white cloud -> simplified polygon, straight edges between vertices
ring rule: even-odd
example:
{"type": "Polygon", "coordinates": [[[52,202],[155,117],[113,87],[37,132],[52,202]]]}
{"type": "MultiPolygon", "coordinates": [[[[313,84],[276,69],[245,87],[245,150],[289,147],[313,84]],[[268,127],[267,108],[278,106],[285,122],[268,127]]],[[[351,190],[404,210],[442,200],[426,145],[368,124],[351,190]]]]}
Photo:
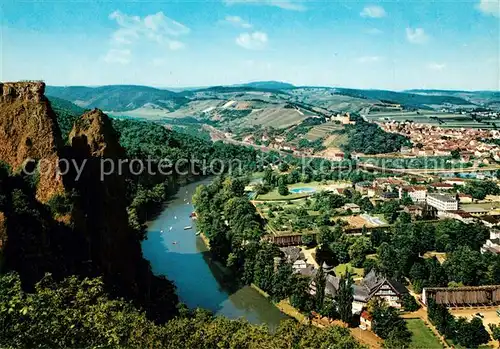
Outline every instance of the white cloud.
{"type": "Polygon", "coordinates": [[[129,63],[131,58],[131,51],[127,49],[109,49],[107,53],[103,58],[104,61],[108,63],[117,63],[125,65],[129,63]]]}
{"type": "Polygon", "coordinates": [[[493,16],[500,17],[500,0],[480,0],[479,4],[477,5],[477,9],[481,12],[487,15],[491,15],[493,16]]]}
{"type": "Polygon", "coordinates": [[[386,13],[383,7],[374,5],[370,5],[372,6],[366,6],[359,15],[363,17],[376,18],[381,18],[386,16],[386,13]]]}
{"type": "Polygon", "coordinates": [[[364,56],[356,59],[357,62],[360,63],[372,63],[379,62],[383,60],[383,57],[377,56],[364,56]]]}
{"type": "Polygon", "coordinates": [[[428,69],[436,71],[440,71],[446,68],[446,64],[444,63],[443,63],[432,62],[427,65],[428,69]]]}
{"type": "Polygon", "coordinates": [[[111,47],[106,56],[104,61],[111,62],[116,62],[126,64],[130,59],[131,53],[130,46],[139,41],[150,41],[164,48],[172,51],[181,49],[185,46],[183,42],[179,41],[178,37],[189,33],[190,29],[184,25],[166,16],[163,12],[159,12],[142,17],[127,15],[119,11],[115,11],[109,15],[109,18],[117,23],[118,27],[111,35],[111,47]]]}
{"type": "Polygon", "coordinates": [[[248,29],[252,28],[252,25],[238,16],[226,16],[224,20],[221,22],[230,24],[234,26],[246,29],[248,29]]]}
{"type": "Polygon", "coordinates": [[[263,49],[266,45],[268,41],[268,35],[264,32],[257,31],[252,33],[243,33],[239,35],[236,39],[236,43],[240,46],[246,49],[253,50],[258,50],[263,49]]]}
{"type": "Polygon", "coordinates": [[[175,40],[169,40],[167,45],[170,50],[174,51],[182,49],[185,47],[185,44],[182,42],[175,40]]]}
{"type": "Polygon", "coordinates": [[[277,7],[283,9],[297,11],[303,11],[307,9],[300,0],[224,0],[222,1],[228,5],[239,4],[252,4],[272,6],[277,7]]]}
{"type": "Polygon", "coordinates": [[[429,38],[424,29],[422,28],[416,28],[414,29],[410,28],[406,28],[406,35],[407,39],[410,43],[419,44],[423,44],[427,42],[429,38]]]}
{"type": "Polygon", "coordinates": [[[367,30],[366,29],[365,33],[371,35],[379,35],[383,33],[383,31],[377,28],[371,28],[367,30]]]}

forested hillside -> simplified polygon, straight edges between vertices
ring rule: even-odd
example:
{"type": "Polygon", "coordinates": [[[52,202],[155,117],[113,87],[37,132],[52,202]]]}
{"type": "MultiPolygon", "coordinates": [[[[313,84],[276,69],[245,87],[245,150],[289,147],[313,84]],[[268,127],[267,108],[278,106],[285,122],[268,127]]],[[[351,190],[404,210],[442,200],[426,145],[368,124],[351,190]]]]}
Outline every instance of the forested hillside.
{"type": "Polygon", "coordinates": [[[125,85],[112,85],[110,86],[93,87],[75,86],[62,87],[54,86],[47,86],[47,95],[65,99],[86,108],[99,108],[106,111],[124,111],[139,108],[147,104],[151,104],[167,110],[174,110],[188,101],[179,94],[169,91],[145,86],[125,85]]]}
{"type": "Polygon", "coordinates": [[[344,131],[348,137],[347,143],[343,145],[343,149],[348,152],[358,152],[366,154],[374,154],[396,152],[400,151],[402,146],[408,146],[411,144],[408,138],[398,134],[385,132],[377,124],[365,122],[364,120],[358,117],[355,125],[348,125],[344,131]]]}
{"type": "Polygon", "coordinates": [[[429,108],[428,105],[440,105],[444,104],[463,105],[470,105],[472,103],[460,97],[441,95],[426,95],[414,93],[398,92],[383,90],[367,90],[353,89],[339,88],[335,91],[340,94],[353,97],[370,99],[399,104],[408,108],[429,108]]]}

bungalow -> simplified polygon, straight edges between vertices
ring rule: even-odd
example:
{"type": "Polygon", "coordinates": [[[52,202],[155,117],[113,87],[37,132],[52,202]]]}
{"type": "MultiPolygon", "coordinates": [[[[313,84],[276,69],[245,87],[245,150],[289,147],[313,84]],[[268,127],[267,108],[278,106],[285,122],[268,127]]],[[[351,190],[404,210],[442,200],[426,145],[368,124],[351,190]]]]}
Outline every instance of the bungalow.
{"type": "Polygon", "coordinates": [[[483,245],[480,249],[480,252],[483,254],[487,252],[495,254],[500,254],[500,239],[496,238],[498,239],[488,239],[483,245]]]}
{"type": "Polygon", "coordinates": [[[253,143],[255,140],[253,135],[249,135],[243,138],[243,142],[248,143],[253,143]]]}
{"type": "Polygon", "coordinates": [[[382,199],[388,200],[393,199],[397,199],[399,196],[397,192],[384,192],[380,195],[382,199]]]}
{"type": "Polygon", "coordinates": [[[340,153],[342,152],[338,153],[334,153],[331,157],[330,160],[333,161],[342,161],[346,158],[345,157],[344,153],[340,153]]]}
{"type": "Polygon", "coordinates": [[[405,181],[400,179],[394,178],[378,178],[374,180],[373,185],[378,188],[382,188],[382,189],[386,190],[392,187],[394,187],[403,186],[409,184],[405,181]]]}
{"type": "Polygon", "coordinates": [[[367,194],[366,192],[367,197],[372,198],[376,196],[376,188],[374,187],[370,187],[368,188],[367,189],[367,194]]]}
{"type": "Polygon", "coordinates": [[[415,205],[409,205],[404,208],[404,212],[405,212],[411,215],[412,218],[415,218],[423,215],[423,209],[421,206],[415,205]]]}
{"type": "Polygon", "coordinates": [[[359,182],[355,184],[355,190],[361,193],[362,194],[367,194],[368,190],[368,188],[372,188],[372,183],[367,181],[363,182],[359,182]]]}
{"type": "Polygon", "coordinates": [[[363,330],[371,330],[372,325],[372,321],[373,319],[371,315],[366,310],[362,312],[360,316],[360,323],[359,327],[363,330]]]}
{"type": "Polygon", "coordinates": [[[359,205],[352,203],[347,203],[341,208],[345,211],[347,211],[349,210],[354,213],[359,213],[361,210],[359,205]]]}
{"type": "Polygon", "coordinates": [[[492,228],[500,223],[500,219],[498,216],[488,215],[483,215],[485,216],[480,216],[479,219],[481,222],[482,223],[489,228],[492,228]]]}
{"type": "Polygon", "coordinates": [[[338,195],[343,195],[344,193],[345,188],[336,188],[332,191],[338,195]]]}
{"type": "Polygon", "coordinates": [[[466,184],[464,179],[458,178],[450,178],[445,180],[444,183],[452,185],[463,186],[466,184]]]}
{"type": "Polygon", "coordinates": [[[458,196],[459,203],[472,203],[473,201],[473,199],[471,195],[462,193],[459,193],[458,196]]]}
{"type": "Polygon", "coordinates": [[[434,155],[439,156],[449,156],[451,155],[451,151],[448,149],[439,149],[434,151],[434,155]]]}
{"type": "Polygon", "coordinates": [[[473,154],[474,153],[470,152],[465,151],[460,153],[460,161],[464,163],[465,163],[469,162],[473,154]]]}
{"type": "Polygon", "coordinates": [[[440,211],[438,212],[438,216],[442,218],[449,218],[461,221],[462,222],[468,224],[475,223],[476,220],[474,216],[473,216],[469,213],[462,210],[456,210],[454,211],[440,211]]]}
{"type": "Polygon", "coordinates": [[[435,183],[431,184],[432,187],[437,190],[450,190],[454,188],[452,184],[444,183],[440,182],[442,183],[435,183]]]}

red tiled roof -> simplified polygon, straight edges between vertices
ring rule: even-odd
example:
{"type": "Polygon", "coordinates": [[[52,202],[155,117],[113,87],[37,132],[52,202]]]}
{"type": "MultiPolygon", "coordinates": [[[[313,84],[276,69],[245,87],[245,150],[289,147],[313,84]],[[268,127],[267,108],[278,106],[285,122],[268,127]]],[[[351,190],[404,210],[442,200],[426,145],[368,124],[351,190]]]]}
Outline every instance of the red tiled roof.
{"type": "Polygon", "coordinates": [[[366,311],[366,310],[362,312],[360,316],[362,318],[367,319],[365,320],[371,321],[373,317],[366,311]]]}

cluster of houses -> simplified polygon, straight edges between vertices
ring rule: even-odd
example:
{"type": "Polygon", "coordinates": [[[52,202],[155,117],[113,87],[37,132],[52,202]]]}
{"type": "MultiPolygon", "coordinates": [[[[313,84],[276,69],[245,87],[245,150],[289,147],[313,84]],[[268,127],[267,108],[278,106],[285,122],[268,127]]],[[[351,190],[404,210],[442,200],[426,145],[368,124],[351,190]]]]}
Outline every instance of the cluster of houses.
{"type": "MultiPolygon", "coordinates": [[[[407,195],[414,203],[401,208],[414,219],[427,218],[446,218],[458,220],[466,224],[481,223],[490,229],[500,226],[500,208],[493,204],[469,205],[474,201],[471,195],[460,192],[461,188],[466,184],[466,180],[459,178],[453,178],[445,179],[441,182],[411,185],[408,181],[401,178],[378,178],[373,181],[358,182],[354,185],[354,189],[371,200],[374,205],[379,201],[394,199],[401,199],[407,195]]],[[[500,245],[497,250],[494,245],[499,243],[495,237],[483,247],[491,252],[500,253],[500,245]]],[[[360,206],[350,203],[343,206],[343,210],[355,214],[360,212],[360,206]]],[[[337,194],[342,195],[345,189],[339,188],[332,190],[337,194]]]]}
{"type": "Polygon", "coordinates": [[[460,160],[463,162],[469,162],[472,157],[483,160],[486,164],[489,158],[500,159],[500,149],[497,145],[482,142],[478,139],[483,139],[492,138],[496,139],[500,138],[500,131],[494,130],[473,129],[469,128],[451,129],[447,129],[432,125],[409,122],[401,122],[391,121],[380,124],[381,128],[388,132],[397,133],[409,137],[413,145],[412,148],[405,147],[400,151],[404,154],[418,156],[450,156],[454,150],[460,150],[460,160]]]}
{"type": "MultiPolygon", "coordinates": [[[[361,328],[370,329],[371,323],[368,313],[364,311],[368,303],[372,298],[377,297],[382,299],[390,306],[397,308],[401,308],[401,298],[409,292],[404,285],[397,281],[383,276],[372,270],[353,285],[353,299],[352,308],[353,314],[360,315],[361,328]]],[[[292,268],[294,272],[308,277],[312,280],[308,292],[313,296],[317,290],[314,279],[318,270],[314,265],[308,264],[304,256],[299,247],[283,247],[279,249],[284,253],[284,260],[292,264],[292,268]]],[[[323,262],[322,267],[326,277],[325,290],[325,295],[334,302],[339,290],[341,279],[335,273],[332,267],[323,262]]]]}

